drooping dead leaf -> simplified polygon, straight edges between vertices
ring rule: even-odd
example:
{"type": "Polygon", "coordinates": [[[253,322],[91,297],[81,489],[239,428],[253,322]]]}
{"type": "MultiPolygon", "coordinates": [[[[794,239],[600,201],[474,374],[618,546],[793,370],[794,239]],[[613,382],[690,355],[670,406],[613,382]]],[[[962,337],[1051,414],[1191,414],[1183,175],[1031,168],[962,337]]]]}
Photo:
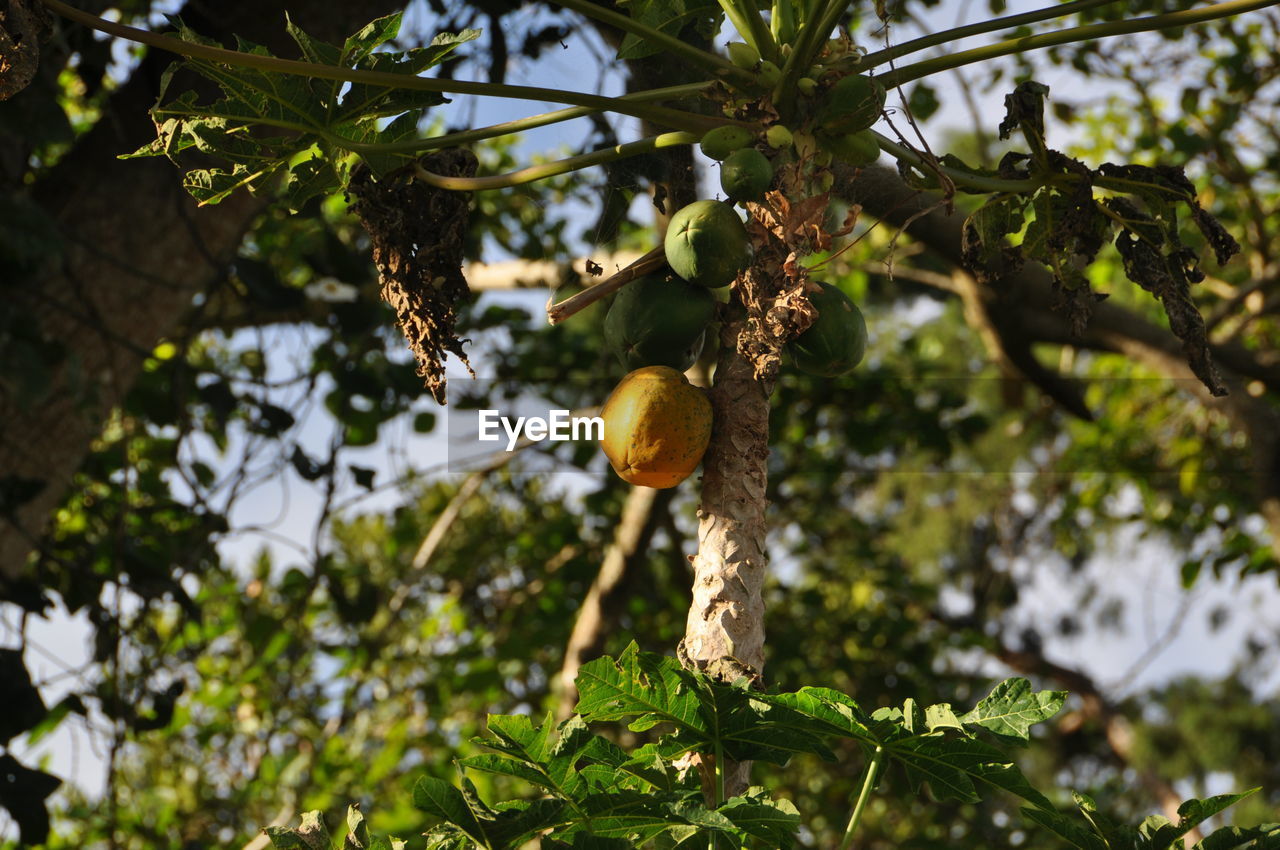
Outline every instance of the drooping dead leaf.
{"type": "MultiPolygon", "coordinates": [[[[373,258],[380,275],[383,297],[395,310],[399,324],[418,363],[418,372],[439,404],[446,404],[445,352],[454,354],[472,371],[462,347],[464,341],[455,335],[456,305],[471,294],[461,267],[470,199],[470,194],[435,188],[413,178],[413,165],[376,179],[366,168],[354,173],[348,190],[356,198],[352,206],[371,238],[373,258]]],[[[473,176],[479,163],[470,151],[459,149],[431,153],[421,159],[422,166],[431,172],[449,176],[473,176]]]]}

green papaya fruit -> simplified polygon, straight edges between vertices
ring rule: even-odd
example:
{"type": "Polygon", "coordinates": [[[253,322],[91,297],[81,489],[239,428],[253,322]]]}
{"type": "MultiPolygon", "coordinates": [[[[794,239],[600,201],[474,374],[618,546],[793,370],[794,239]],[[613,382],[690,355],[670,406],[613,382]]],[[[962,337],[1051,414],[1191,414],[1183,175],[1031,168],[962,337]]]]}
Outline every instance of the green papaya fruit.
{"type": "Polygon", "coordinates": [[[682,371],[692,366],[702,349],[705,329],[715,314],[716,300],[710,290],[690,284],[669,273],[646,276],[623,287],[616,295],[605,318],[603,327],[605,343],[628,371],[651,366],[665,366],[682,371]]]}
{"type": "Polygon", "coordinates": [[[744,147],[752,141],[753,133],[745,127],[734,125],[726,125],[708,131],[703,137],[699,144],[703,154],[711,159],[719,161],[723,160],[735,151],[744,147]]]}
{"type": "Polygon", "coordinates": [[[721,187],[728,198],[734,201],[755,201],[761,199],[771,183],[773,176],[773,169],[767,157],[754,148],[743,148],[731,154],[721,165],[720,176],[721,187]]]}
{"type": "Polygon", "coordinates": [[[873,77],[854,74],[839,79],[828,91],[816,115],[817,122],[821,128],[833,135],[851,133],[868,128],[877,121],[883,110],[887,96],[884,86],[873,77]]]}
{"type": "Polygon", "coordinates": [[[809,301],[819,314],[813,324],[788,344],[787,348],[797,367],[804,372],[825,377],[834,377],[852,370],[863,358],[868,341],[865,321],[861,312],[848,296],[838,288],[825,282],[816,282],[820,290],[808,293],[809,301]]]}
{"type": "Polygon", "coordinates": [[[716,200],[702,200],[685,206],[672,217],[665,238],[664,247],[667,263],[684,280],[703,287],[714,288],[729,285],[751,261],[751,246],[745,227],[731,205],[716,200]]]}
{"type": "Polygon", "coordinates": [[[830,153],[836,158],[852,166],[861,168],[874,163],[879,157],[881,150],[874,132],[869,129],[865,129],[853,133],[841,134],[831,134],[821,130],[815,134],[819,148],[830,153]]]}

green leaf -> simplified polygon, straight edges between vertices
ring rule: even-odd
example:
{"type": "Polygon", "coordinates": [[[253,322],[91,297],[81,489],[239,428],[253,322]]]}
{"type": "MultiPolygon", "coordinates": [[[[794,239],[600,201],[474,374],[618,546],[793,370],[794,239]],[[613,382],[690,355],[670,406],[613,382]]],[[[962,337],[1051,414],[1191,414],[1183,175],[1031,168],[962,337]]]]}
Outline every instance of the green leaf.
{"type": "MultiPolygon", "coordinates": [[[[414,136],[423,111],[448,100],[437,92],[320,79],[189,58],[182,65],[217,83],[222,93],[221,99],[202,105],[191,91],[151,110],[157,126],[157,140],[126,157],[165,155],[173,159],[194,148],[227,164],[189,171],[183,185],[203,204],[215,204],[242,188],[257,192],[274,187],[282,176],[289,205],[298,210],[312,197],[341,189],[349,177],[353,152],[363,157],[376,176],[410,161],[413,152],[378,150],[379,145],[404,141],[414,136]],[[260,132],[263,126],[285,131],[276,137],[260,132]]],[[[399,32],[399,14],[377,19],[346,40],[342,48],[311,38],[290,20],[286,27],[307,61],[347,69],[371,70],[413,77],[441,62],[455,47],[479,36],[476,30],[437,35],[430,46],[402,52],[375,51],[399,32]]],[[[271,56],[264,47],[239,39],[237,48],[248,55],[271,56]]],[[[178,21],[178,36],[187,41],[209,43],[178,21]]],[[[168,71],[162,79],[162,97],[173,74],[168,71]]]]}
{"type": "Polygon", "coordinates": [[[650,653],[642,653],[633,641],[616,660],[606,656],[583,665],[575,681],[580,696],[575,710],[587,721],[613,721],[633,718],[630,729],[643,731],[663,722],[670,723],[678,729],[692,732],[704,740],[709,737],[706,719],[702,714],[697,685],[692,674],[684,670],[675,659],[650,653]]]}
{"type": "Polygon", "coordinates": [[[412,802],[414,807],[455,826],[483,846],[485,837],[480,825],[460,790],[448,782],[432,777],[423,777],[418,780],[413,789],[412,802]]]}
{"type": "Polygon", "coordinates": [[[903,764],[912,787],[917,790],[925,781],[940,800],[952,799],[964,802],[975,802],[981,799],[974,784],[976,772],[992,764],[1003,765],[1008,763],[1007,758],[998,750],[985,743],[972,739],[950,739],[935,735],[905,737],[885,745],[890,756],[903,764]]]}
{"type": "Polygon", "coordinates": [[[1216,830],[1194,846],[1193,850],[1280,850],[1280,823],[1266,823],[1251,828],[1225,827],[1216,830]]]}
{"type": "Polygon", "coordinates": [[[1065,840],[1070,846],[1087,850],[1109,850],[1107,844],[1100,838],[1088,830],[1076,820],[1058,811],[1036,808],[1022,808],[1022,814],[1026,819],[1044,827],[1065,840]]]}
{"type": "Polygon", "coordinates": [[[1022,208],[1025,201],[1015,196],[997,196],[983,205],[965,220],[962,232],[962,260],[968,270],[975,271],[987,267],[996,266],[1014,254],[1005,238],[1020,231],[1023,224],[1022,208]]]}
{"type": "Polygon", "coordinates": [[[800,825],[799,812],[790,801],[784,799],[770,800],[759,787],[748,790],[747,795],[734,797],[716,810],[731,821],[737,829],[764,842],[766,846],[773,848],[791,848],[800,825]]]}
{"type": "Polygon", "coordinates": [[[303,813],[300,819],[301,823],[297,828],[269,827],[264,830],[274,847],[280,850],[329,850],[331,843],[330,835],[322,819],[322,812],[317,810],[303,813]]]}
{"type": "MultiPolygon", "coordinates": [[[[634,20],[676,37],[689,25],[694,25],[701,34],[710,38],[719,28],[719,21],[723,17],[718,3],[713,0],[627,0],[625,4],[634,20]]],[[[629,32],[624,38],[617,54],[619,59],[636,59],[657,54],[661,50],[629,32]]]]}
{"type": "Polygon", "coordinates": [[[1180,805],[1178,810],[1179,820],[1177,824],[1172,823],[1167,820],[1150,834],[1153,850],[1162,850],[1172,846],[1174,842],[1206,820],[1223,811],[1238,802],[1258,792],[1261,788],[1255,788],[1244,792],[1221,795],[1203,799],[1188,799],[1180,805]]]}
{"type": "Polygon", "coordinates": [[[854,699],[841,692],[826,688],[806,687],[796,692],[771,695],[758,695],[757,698],[792,710],[808,718],[812,730],[821,734],[850,738],[870,743],[879,743],[881,739],[871,729],[871,722],[854,699]]]}
{"type": "Polygon", "coordinates": [[[1052,811],[1056,808],[1042,793],[1033,787],[1022,772],[1015,764],[982,764],[970,768],[970,774],[994,786],[1009,792],[1031,803],[1041,809],[1052,811]]]}
{"type": "Polygon", "coordinates": [[[1002,737],[1015,739],[1021,742],[1028,741],[1030,726],[1049,719],[1059,712],[1065,700],[1066,691],[1032,691],[1029,681],[1020,677],[1007,680],[999,684],[973,709],[960,718],[964,724],[981,726],[1002,737]]]}
{"type": "Polygon", "coordinates": [[[963,730],[963,724],[953,711],[949,703],[930,705],[924,711],[925,724],[927,731],[932,732],[942,729],[948,729],[963,730]]]}
{"type": "Polygon", "coordinates": [[[348,830],[343,843],[344,850],[368,850],[371,846],[371,840],[368,826],[358,804],[353,804],[348,807],[346,821],[348,830]]]}

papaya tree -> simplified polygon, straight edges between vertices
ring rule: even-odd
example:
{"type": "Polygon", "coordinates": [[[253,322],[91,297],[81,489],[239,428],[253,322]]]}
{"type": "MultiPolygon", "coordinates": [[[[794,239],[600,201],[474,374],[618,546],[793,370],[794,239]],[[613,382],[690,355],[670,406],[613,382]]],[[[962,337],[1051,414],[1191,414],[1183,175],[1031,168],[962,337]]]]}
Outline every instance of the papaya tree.
{"type": "MultiPolygon", "coordinates": [[[[688,624],[675,661],[632,651],[580,667],[578,714],[561,725],[497,716],[490,723],[492,755],[466,760],[465,767],[524,779],[549,792],[538,801],[496,809],[440,780],[419,782],[414,803],[444,820],[430,847],[516,846],[542,833],[542,846],[630,846],[647,841],[735,846],[788,846],[798,825],[797,813],[749,783],[751,760],[785,761],[796,752],[832,756],[830,740],[853,739],[866,755],[865,780],[851,808],[843,845],[848,847],[887,760],[897,762],[937,796],[971,799],[988,785],[1023,797],[1028,817],[1078,847],[1123,839],[1168,847],[1242,795],[1188,802],[1180,822],[1148,822],[1138,831],[1101,821],[1087,797],[1078,803],[1099,834],[1058,812],[982,734],[1025,741],[1029,724],[1052,717],[1063,697],[1010,679],[966,713],[943,704],[866,713],[849,696],[816,687],[779,695],[765,689],[766,490],[771,396],[783,368],[834,377],[857,367],[867,342],[864,318],[846,294],[823,280],[817,265],[860,225],[857,208],[833,222],[833,199],[874,193],[868,167],[887,154],[913,189],[936,192],[939,208],[978,198],[962,227],[961,258],[976,286],[998,289],[1011,270],[1029,262],[1044,266],[1065,332],[1085,335],[1101,298],[1086,270],[1105,244],[1114,244],[1127,277],[1159,302],[1187,367],[1213,398],[1227,394],[1189,286],[1203,278],[1202,254],[1226,264],[1239,248],[1178,168],[1156,164],[1089,164],[1049,147],[1044,114],[1048,87],[1027,79],[1010,92],[999,135],[1019,137],[1024,148],[986,169],[904,136],[900,120],[884,122],[890,92],[934,74],[999,57],[1133,33],[1189,27],[1271,5],[1255,0],[1051,29],[912,63],[915,54],[960,38],[1032,26],[1108,5],[1082,0],[867,51],[848,34],[848,4],[777,2],[767,9],[728,0],[677,16],[655,5],[633,5],[629,15],[578,0],[561,5],[623,34],[620,57],[659,54],[692,70],[693,81],[608,98],[589,94],[422,76],[477,33],[440,34],[428,46],[400,52],[385,49],[400,21],[377,19],[339,45],[288,27],[302,60],[284,60],[247,41],[229,51],[180,22],[175,36],[163,36],[96,18],[54,0],[43,6],[77,23],[187,57],[182,67],[219,86],[217,100],[172,88],[168,71],[153,115],[159,137],[130,156],[203,160],[185,174],[185,186],[201,204],[237,203],[244,193],[280,193],[282,203],[299,210],[320,195],[343,191],[368,232],[382,287],[434,398],[446,401],[445,357],[467,358],[454,321],[469,288],[461,270],[469,195],[698,145],[719,167],[725,201],[691,198],[687,181],[654,196],[669,225],[661,244],[620,273],[547,310],[553,324],[620,289],[610,312],[626,365],[647,373],[663,379],[645,398],[684,406],[630,407],[604,448],[621,476],[640,485],[674,486],[702,462],[698,539],[688,624]],[[611,114],[638,117],[649,135],[588,154],[481,177],[469,144],[579,117],[611,114]],[[490,126],[419,138],[420,118],[449,94],[557,101],[566,108],[490,126]],[[585,722],[631,719],[636,730],[667,722],[675,733],[631,755],[589,732],[585,722]],[[680,341],[651,335],[670,332],[637,318],[646,307],[677,296],[701,317],[680,341]],[[639,457],[633,436],[688,414],[694,425],[675,432],[676,457],[639,457]],[[709,328],[715,359],[705,400],[677,374],[709,328]],[[708,39],[727,24],[734,30],[722,54],[708,39]],[[726,304],[706,294],[728,288],[726,304]]],[[[300,828],[272,832],[276,846],[316,846],[323,824],[310,815],[300,828]]],[[[355,810],[348,817],[350,840],[363,847],[375,840],[355,810]]],[[[1269,829],[1240,832],[1236,846],[1275,840],[1269,829]]],[[[878,5],[873,13],[887,26],[892,14],[878,5]]]]}

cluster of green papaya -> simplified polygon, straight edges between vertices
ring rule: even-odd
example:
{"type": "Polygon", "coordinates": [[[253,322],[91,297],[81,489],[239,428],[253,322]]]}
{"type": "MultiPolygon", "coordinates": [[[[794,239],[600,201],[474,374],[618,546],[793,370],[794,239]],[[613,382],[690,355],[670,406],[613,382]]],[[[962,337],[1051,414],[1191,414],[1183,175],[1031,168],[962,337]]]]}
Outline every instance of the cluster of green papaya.
{"type": "MultiPolygon", "coordinates": [[[[703,200],[682,208],[671,220],[664,244],[667,266],[661,273],[645,276],[625,286],[615,298],[603,322],[606,344],[628,370],[663,365],[682,372],[694,363],[702,350],[707,330],[714,316],[717,299],[712,291],[729,285],[752,259],[748,233],[732,206],[721,201],[703,200]]],[[[803,371],[822,376],[836,376],[849,371],[862,359],[867,341],[866,323],[856,305],[837,286],[817,281],[807,294],[818,315],[814,323],[787,346],[794,364],[803,371]]]]}
{"type": "MultiPolygon", "coordinates": [[[[750,236],[734,205],[762,202],[775,181],[775,163],[812,161],[831,179],[825,167],[835,157],[859,168],[872,163],[881,151],[870,128],[884,108],[885,89],[871,77],[847,74],[824,86],[806,77],[799,86],[808,99],[806,130],[796,134],[780,124],[752,129],[740,123],[727,124],[706,133],[699,144],[704,155],[720,163],[720,183],[727,201],[700,200],[682,208],[671,218],[663,245],[666,263],[661,271],[628,283],[615,297],[604,319],[604,340],[628,372],[604,405],[604,450],[617,474],[632,484],[654,487],[673,487],[695,470],[710,439],[711,409],[705,397],[681,375],[698,359],[716,312],[717,292],[732,283],[753,259],[750,236]]],[[[860,310],[838,287],[824,282],[812,282],[807,295],[817,315],[812,324],[787,345],[791,360],[802,371],[829,378],[853,370],[865,353],[868,332],[860,310]]],[[[729,45],[735,62],[755,61],[762,76],[775,71],[729,45]]]]}

